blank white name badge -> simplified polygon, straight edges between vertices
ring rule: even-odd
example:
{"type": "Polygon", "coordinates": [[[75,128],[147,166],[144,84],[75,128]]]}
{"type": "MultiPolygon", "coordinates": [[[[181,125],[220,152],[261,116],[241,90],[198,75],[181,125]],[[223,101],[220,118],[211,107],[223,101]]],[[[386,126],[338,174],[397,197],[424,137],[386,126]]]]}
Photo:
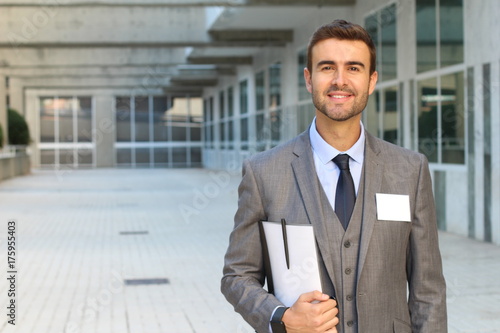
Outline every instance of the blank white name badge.
{"type": "Polygon", "coordinates": [[[410,204],[409,195],[390,194],[376,193],[377,219],[380,220],[398,221],[411,222],[410,204]]]}

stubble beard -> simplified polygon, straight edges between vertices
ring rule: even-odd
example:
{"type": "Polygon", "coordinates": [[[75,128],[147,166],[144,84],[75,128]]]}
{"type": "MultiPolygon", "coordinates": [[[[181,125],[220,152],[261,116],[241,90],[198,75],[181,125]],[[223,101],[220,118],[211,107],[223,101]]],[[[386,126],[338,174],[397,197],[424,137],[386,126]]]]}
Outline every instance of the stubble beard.
{"type": "Polygon", "coordinates": [[[313,89],[313,104],[317,110],[323,114],[330,119],[336,121],[346,121],[358,115],[363,111],[366,106],[368,99],[368,93],[364,92],[359,96],[349,89],[341,89],[334,86],[325,93],[324,94],[318,91],[313,89]],[[340,91],[347,92],[355,96],[354,102],[351,108],[347,110],[337,110],[345,107],[341,105],[328,105],[329,103],[327,95],[336,91],[340,91]]]}

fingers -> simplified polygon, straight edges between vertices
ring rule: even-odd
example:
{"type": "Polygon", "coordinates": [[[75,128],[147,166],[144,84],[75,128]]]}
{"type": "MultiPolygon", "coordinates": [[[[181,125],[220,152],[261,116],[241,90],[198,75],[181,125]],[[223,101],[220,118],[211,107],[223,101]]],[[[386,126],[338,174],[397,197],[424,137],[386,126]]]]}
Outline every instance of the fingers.
{"type": "Polygon", "coordinates": [[[302,294],[297,301],[311,303],[314,301],[320,301],[320,302],[329,300],[330,296],[326,294],[324,294],[317,290],[314,291],[302,294]]]}
{"type": "Polygon", "coordinates": [[[287,328],[287,331],[291,333],[296,332],[310,331],[321,332],[330,332],[335,333],[336,331],[335,327],[339,321],[337,317],[338,312],[336,300],[330,298],[329,296],[318,291],[314,291],[308,293],[302,294],[296,302],[284,313],[283,320],[287,328]]]}

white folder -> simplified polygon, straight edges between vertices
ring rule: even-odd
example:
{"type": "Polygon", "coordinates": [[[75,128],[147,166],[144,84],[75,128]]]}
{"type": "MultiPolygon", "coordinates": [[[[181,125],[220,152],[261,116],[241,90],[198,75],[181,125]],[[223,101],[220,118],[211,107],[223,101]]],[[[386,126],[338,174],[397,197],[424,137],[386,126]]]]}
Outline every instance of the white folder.
{"type": "Polygon", "coordinates": [[[283,228],[281,222],[275,222],[261,221],[261,235],[265,253],[266,268],[267,282],[271,292],[286,306],[292,306],[302,293],[309,292],[316,290],[322,291],[313,226],[309,224],[286,224],[286,233],[289,262],[289,269],[287,265],[283,228]]]}

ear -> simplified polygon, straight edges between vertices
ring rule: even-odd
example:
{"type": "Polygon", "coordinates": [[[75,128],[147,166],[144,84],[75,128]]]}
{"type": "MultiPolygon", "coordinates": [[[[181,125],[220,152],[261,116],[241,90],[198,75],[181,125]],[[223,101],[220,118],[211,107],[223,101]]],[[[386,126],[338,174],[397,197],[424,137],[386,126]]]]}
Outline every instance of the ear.
{"type": "Polygon", "coordinates": [[[373,92],[375,88],[378,78],[378,73],[379,72],[375,71],[370,75],[369,88],[369,94],[371,95],[373,92]]]}
{"type": "Polygon", "coordinates": [[[310,92],[308,93],[312,93],[312,92],[311,73],[309,71],[306,66],[303,71],[304,73],[304,78],[307,90],[310,92]]]}

